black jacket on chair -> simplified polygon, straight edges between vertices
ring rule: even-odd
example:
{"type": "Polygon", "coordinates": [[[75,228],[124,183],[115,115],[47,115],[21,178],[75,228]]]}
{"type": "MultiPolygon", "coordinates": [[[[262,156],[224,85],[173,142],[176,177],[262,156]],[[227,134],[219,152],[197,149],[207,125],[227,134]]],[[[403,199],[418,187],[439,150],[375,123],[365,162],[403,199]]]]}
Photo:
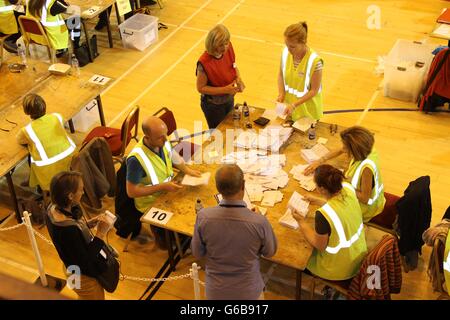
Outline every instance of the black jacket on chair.
{"type": "Polygon", "coordinates": [[[398,227],[400,235],[399,246],[400,253],[402,256],[411,251],[416,251],[421,253],[421,248],[424,243],[422,239],[422,235],[425,230],[429,228],[431,219],[432,207],[431,203],[430,184],[430,176],[422,176],[414,181],[410,182],[408,188],[404,191],[404,196],[400,198],[396,204],[398,212],[398,227]]]}
{"type": "Polygon", "coordinates": [[[116,234],[123,238],[127,238],[133,232],[133,237],[138,235],[140,231],[141,227],[140,219],[142,215],[140,211],[136,209],[134,199],[129,197],[126,190],[126,161],[124,161],[121,166],[117,173],[116,179],[117,185],[116,195],[115,200],[115,213],[118,218],[116,222],[115,221],[116,234]]]}

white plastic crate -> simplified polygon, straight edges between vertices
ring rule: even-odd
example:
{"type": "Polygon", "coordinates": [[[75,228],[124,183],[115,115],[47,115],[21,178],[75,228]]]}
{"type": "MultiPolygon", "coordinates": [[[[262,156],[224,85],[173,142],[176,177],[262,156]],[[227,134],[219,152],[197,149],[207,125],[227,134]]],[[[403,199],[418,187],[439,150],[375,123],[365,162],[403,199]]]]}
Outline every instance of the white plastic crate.
{"type": "Polygon", "coordinates": [[[83,132],[87,132],[96,124],[100,122],[99,116],[98,105],[96,100],[92,100],[91,102],[81,109],[81,111],[72,118],[73,123],[75,131],[83,132]]]}
{"type": "Polygon", "coordinates": [[[399,39],[391,50],[386,60],[384,75],[384,96],[406,101],[416,102],[420,92],[424,87],[428,72],[430,66],[433,58],[432,51],[436,48],[433,45],[417,42],[399,39]],[[419,66],[423,63],[423,66],[419,66]]]}
{"type": "Polygon", "coordinates": [[[136,14],[119,25],[120,32],[122,39],[123,46],[126,48],[130,48],[137,49],[142,51],[153,43],[158,40],[158,18],[153,16],[142,14],[136,14]]]}

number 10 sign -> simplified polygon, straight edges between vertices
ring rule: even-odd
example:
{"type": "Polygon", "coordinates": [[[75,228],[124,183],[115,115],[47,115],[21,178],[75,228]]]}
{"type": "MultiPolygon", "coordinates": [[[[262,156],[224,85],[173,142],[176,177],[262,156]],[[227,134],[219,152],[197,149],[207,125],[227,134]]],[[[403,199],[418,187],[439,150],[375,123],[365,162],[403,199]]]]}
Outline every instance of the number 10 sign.
{"type": "Polygon", "coordinates": [[[165,225],[170,219],[174,213],[168,212],[158,208],[152,207],[143,218],[142,220],[145,222],[154,223],[165,225]]]}

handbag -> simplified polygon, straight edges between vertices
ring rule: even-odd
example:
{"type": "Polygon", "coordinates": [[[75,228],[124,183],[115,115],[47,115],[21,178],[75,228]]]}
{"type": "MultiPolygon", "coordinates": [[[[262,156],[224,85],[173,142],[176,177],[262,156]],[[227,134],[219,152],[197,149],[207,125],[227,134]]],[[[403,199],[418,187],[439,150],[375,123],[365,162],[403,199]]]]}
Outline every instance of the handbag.
{"type": "MultiPolygon", "coordinates": [[[[76,57],[79,62],[79,66],[82,67],[90,63],[91,62],[90,60],[88,47],[86,43],[85,42],[78,47],[79,48],[74,48],[74,53],[76,57]]],[[[94,59],[99,56],[97,45],[97,39],[96,35],[93,35],[89,41],[92,59],[94,59]]]]}
{"type": "Polygon", "coordinates": [[[114,292],[117,287],[120,275],[120,264],[117,258],[118,255],[115,249],[108,244],[106,242],[105,244],[99,253],[99,259],[105,259],[107,267],[105,271],[97,276],[96,278],[101,285],[106,291],[110,293],[114,292]]]}

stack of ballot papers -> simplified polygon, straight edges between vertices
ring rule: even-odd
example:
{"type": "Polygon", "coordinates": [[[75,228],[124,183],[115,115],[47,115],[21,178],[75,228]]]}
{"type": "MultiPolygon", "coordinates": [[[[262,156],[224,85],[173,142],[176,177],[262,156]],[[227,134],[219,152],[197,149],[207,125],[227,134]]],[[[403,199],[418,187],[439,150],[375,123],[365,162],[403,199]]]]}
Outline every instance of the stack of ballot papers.
{"type": "Polygon", "coordinates": [[[294,229],[297,229],[299,226],[297,221],[296,221],[292,215],[292,213],[291,209],[288,208],[283,216],[279,219],[279,223],[284,226],[294,229]]]}
{"type": "MultiPolygon", "coordinates": [[[[245,189],[243,201],[246,203],[248,209],[253,209],[255,207],[250,200],[246,189],[245,189]]],[[[221,200],[222,202],[223,196],[219,193],[214,196],[218,204],[219,203],[220,203],[221,200]]],[[[267,210],[266,208],[266,210],[265,213],[267,210]]]]}
{"type": "Polygon", "coordinates": [[[181,183],[183,185],[193,186],[206,185],[208,184],[211,173],[209,172],[205,173],[203,173],[200,177],[196,177],[188,175],[185,175],[181,183]]]}
{"type": "Polygon", "coordinates": [[[291,126],[301,131],[306,133],[308,131],[312,124],[316,122],[317,121],[308,117],[303,117],[294,122],[295,123],[291,126]]]}
{"type": "Polygon", "coordinates": [[[315,146],[310,149],[301,149],[301,154],[304,159],[309,163],[311,163],[317,160],[326,155],[329,151],[323,144],[317,143],[315,146]]]}
{"type": "Polygon", "coordinates": [[[275,110],[278,117],[284,120],[287,116],[287,114],[285,114],[285,109],[286,111],[287,105],[284,103],[276,102],[276,105],[275,110]]]}
{"type": "Polygon", "coordinates": [[[306,217],[307,213],[308,213],[309,203],[305,198],[295,191],[294,191],[288,203],[288,209],[289,209],[298,213],[304,217],[306,217]]]}
{"type": "Polygon", "coordinates": [[[316,187],[314,180],[313,174],[311,174],[307,176],[303,174],[304,170],[309,166],[307,165],[297,165],[292,168],[290,172],[293,175],[294,179],[298,180],[300,184],[301,187],[308,191],[314,191],[316,187]]]}
{"type": "Polygon", "coordinates": [[[278,152],[281,147],[289,138],[293,131],[292,128],[273,125],[265,128],[257,133],[253,130],[244,131],[238,135],[234,141],[234,145],[239,148],[252,149],[269,150],[273,152],[278,152]]]}
{"type": "Polygon", "coordinates": [[[221,162],[225,164],[244,163],[253,163],[259,160],[259,158],[267,155],[267,151],[251,150],[245,150],[243,151],[238,151],[229,153],[222,157],[221,162]]]}
{"type": "Polygon", "coordinates": [[[283,194],[279,191],[265,191],[264,194],[263,200],[261,201],[261,205],[264,206],[273,207],[276,203],[281,202],[283,198],[283,194]]]}

